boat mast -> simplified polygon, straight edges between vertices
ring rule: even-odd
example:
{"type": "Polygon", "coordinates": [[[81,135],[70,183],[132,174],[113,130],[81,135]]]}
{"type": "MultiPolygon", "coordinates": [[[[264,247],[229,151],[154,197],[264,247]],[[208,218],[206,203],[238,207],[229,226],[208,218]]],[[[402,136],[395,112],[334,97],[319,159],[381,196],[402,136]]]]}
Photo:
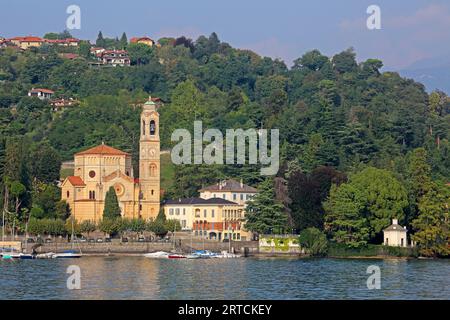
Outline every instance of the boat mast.
{"type": "Polygon", "coordinates": [[[73,251],[73,247],[74,231],[74,220],[72,216],[71,221],[71,232],[72,230],[71,239],[71,248],[73,251]]]}

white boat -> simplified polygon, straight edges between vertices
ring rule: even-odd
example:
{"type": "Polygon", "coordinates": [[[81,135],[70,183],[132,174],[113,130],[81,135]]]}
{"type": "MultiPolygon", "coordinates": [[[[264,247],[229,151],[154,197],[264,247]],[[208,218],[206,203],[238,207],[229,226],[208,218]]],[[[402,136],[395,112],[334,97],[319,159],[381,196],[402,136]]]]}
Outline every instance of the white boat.
{"type": "Polygon", "coordinates": [[[7,250],[9,251],[4,251],[0,252],[0,256],[1,258],[6,260],[11,259],[19,259],[22,253],[18,252],[14,250],[7,250]]]}
{"type": "Polygon", "coordinates": [[[199,259],[202,258],[198,255],[194,254],[190,254],[185,257],[188,259],[199,259]]]}
{"type": "Polygon", "coordinates": [[[69,250],[62,253],[53,254],[52,258],[80,258],[81,256],[81,254],[74,252],[76,251],[69,250]]]}
{"type": "Polygon", "coordinates": [[[36,257],[38,259],[49,259],[54,258],[52,257],[56,254],[52,252],[48,252],[50,253],[45,253],[37,254],[36,257]]]}
{"type": "Polygon", "coordinates": [[[36,259],[36,255],[30,254],[21,253],[19,256],[20,259],[23,260],[36,259]]]}
{"type": "Polygon", "coordinates": [[[222,251],[221,254],[217,255],[216,258],[241,258],[242,256],[243,255],[233,254],[235,253],[230,253],[226,251],[222,251]]]}
{"type": "Polygon", "coordinates": [[[20,253],[16,253],[12,252],[8,253],[4,252],[6,253],[2,253],[2,259],[6,260],[13,259],[19,259],[21,254],[20,253]]]}
{"type": "Polygon", "coordinates": [[[192,255],[195,255],[200,257],[201,258],[206,259],[210,258],[214,258],[218,256],[219,255],[215,253],[208,250],[198,250],[192,253],[192,255]]]}
{"type": "Polygon", "coordinates": [[[155,252],[144,254],[144,257],[148,258],[152,258],[159,259],[167,258],[169,257],[169,253],[162,251],[158,251],[156,252],[155,252]]]}

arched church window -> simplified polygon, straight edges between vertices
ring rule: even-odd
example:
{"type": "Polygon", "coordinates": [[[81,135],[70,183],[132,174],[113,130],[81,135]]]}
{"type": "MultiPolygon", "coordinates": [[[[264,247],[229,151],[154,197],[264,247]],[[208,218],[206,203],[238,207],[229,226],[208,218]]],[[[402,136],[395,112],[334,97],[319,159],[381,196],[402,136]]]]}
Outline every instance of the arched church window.
{"type": "Polygon", "coordinates": [[[154,120],[151,120],[150,123],[150,135],[155,135],[156,129],[156,125],[154,120]]]}
{"type": "Polygon", "coordinates": [[[67,196],[68,199],[70,196],[70,192],[68,190],[66,194],[67,196]]]}
{"type": "Polygon", "coordinates": [[[150,175],[152,176],[156,176],[157,166],[155,164],[151,164],[150,167],[150,175]]]}

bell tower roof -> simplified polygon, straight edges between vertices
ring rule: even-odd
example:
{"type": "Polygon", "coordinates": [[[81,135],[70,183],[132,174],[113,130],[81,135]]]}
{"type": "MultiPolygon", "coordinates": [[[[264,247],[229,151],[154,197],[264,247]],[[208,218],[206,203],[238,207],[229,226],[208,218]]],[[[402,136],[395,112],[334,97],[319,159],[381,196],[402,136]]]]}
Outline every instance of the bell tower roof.
{"type": "Polygon", "coordinates": [[[154,101],[153,101],[151,96],[149,96],[148,100],[144,103],[143,108],[145,110],[156,110],[156,105],[154,101]]]}

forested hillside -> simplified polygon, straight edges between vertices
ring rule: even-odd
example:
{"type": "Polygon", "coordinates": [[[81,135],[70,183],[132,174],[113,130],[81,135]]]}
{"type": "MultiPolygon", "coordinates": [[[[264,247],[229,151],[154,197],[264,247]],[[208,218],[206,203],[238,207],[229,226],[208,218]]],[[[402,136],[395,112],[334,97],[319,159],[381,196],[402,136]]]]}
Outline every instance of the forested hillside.
{"type": "MultiPolygon", "coordinates": [[[[316,50],[302,54],[289,69],[284,62],[260,56],[252,51],[236,49],[223,42],[214,33],[207,37],[202,36],[194,41],[184,38],[159,40],[160,47],[149,48],[142,45],[123,45],[129,51],[132,65],[128,67],[92,67],[88,48],[85,43],[73,52],[80,54],[78,59],[65,59],[52,46],[20,52],[9,48],[0,50],[0,176],[22,183],[29,192],[19,206],[42,211],[42,216],[55,208],[46,209],[34,204],[31,198],[39,199],[31,185],[38,182],[51,187],[58,175],[60,160],[70,160],[75,152],[102,142],[137,155],[139,135],[139,108],[135,107],[150,95],[162,98],[166,103],[160,108],[162,149],[170,148],[170,134],[176,128],[193,129],[193,120],[203,120],[203,128],[276,128],[280,129],[281,167],[275,184],[277,197],[285,203],[293,227],[301,229],[313,226],[323,228],[326,209],[343,194],[334,188],[326,206],[322,205],[333,183],[365,186],[364,177],[347,180],[354,174],[359,174],[369,167],[376,167],[406,189],[398,196],[406,201],[399,210],[415,217],[418,204],[411,198],[418,195],[410,189],[413,159],[422,159],[427,178],[441,185],[450,181],[450,99],[441,92],[426,93],[422,84],[400,77],[397,73],[381,72],[382,61],[371,59],[358,63],[352,48],[328,58],[316,50]],[[52,112],[47,102],[26,96],[32,87],[53,89],[57,96],[77,98],[80,104],[63,112],[52,112]]],[[[167,197],[195,195],[199,187],[225,177],[243,177],[246,182],[254,185],[263,180],[257,168],[246,166],[204,166],[200,168],[191,166],[175,166],[173,185],[166,192],[167,197]]],[[[379,231],[381,225],[374,221],[374,230],[379,231]]],[[[18,193],[18,199],[27,192],[18,193]]],[[[369,170],[367,174],[377,176],[369,170]]]]}

